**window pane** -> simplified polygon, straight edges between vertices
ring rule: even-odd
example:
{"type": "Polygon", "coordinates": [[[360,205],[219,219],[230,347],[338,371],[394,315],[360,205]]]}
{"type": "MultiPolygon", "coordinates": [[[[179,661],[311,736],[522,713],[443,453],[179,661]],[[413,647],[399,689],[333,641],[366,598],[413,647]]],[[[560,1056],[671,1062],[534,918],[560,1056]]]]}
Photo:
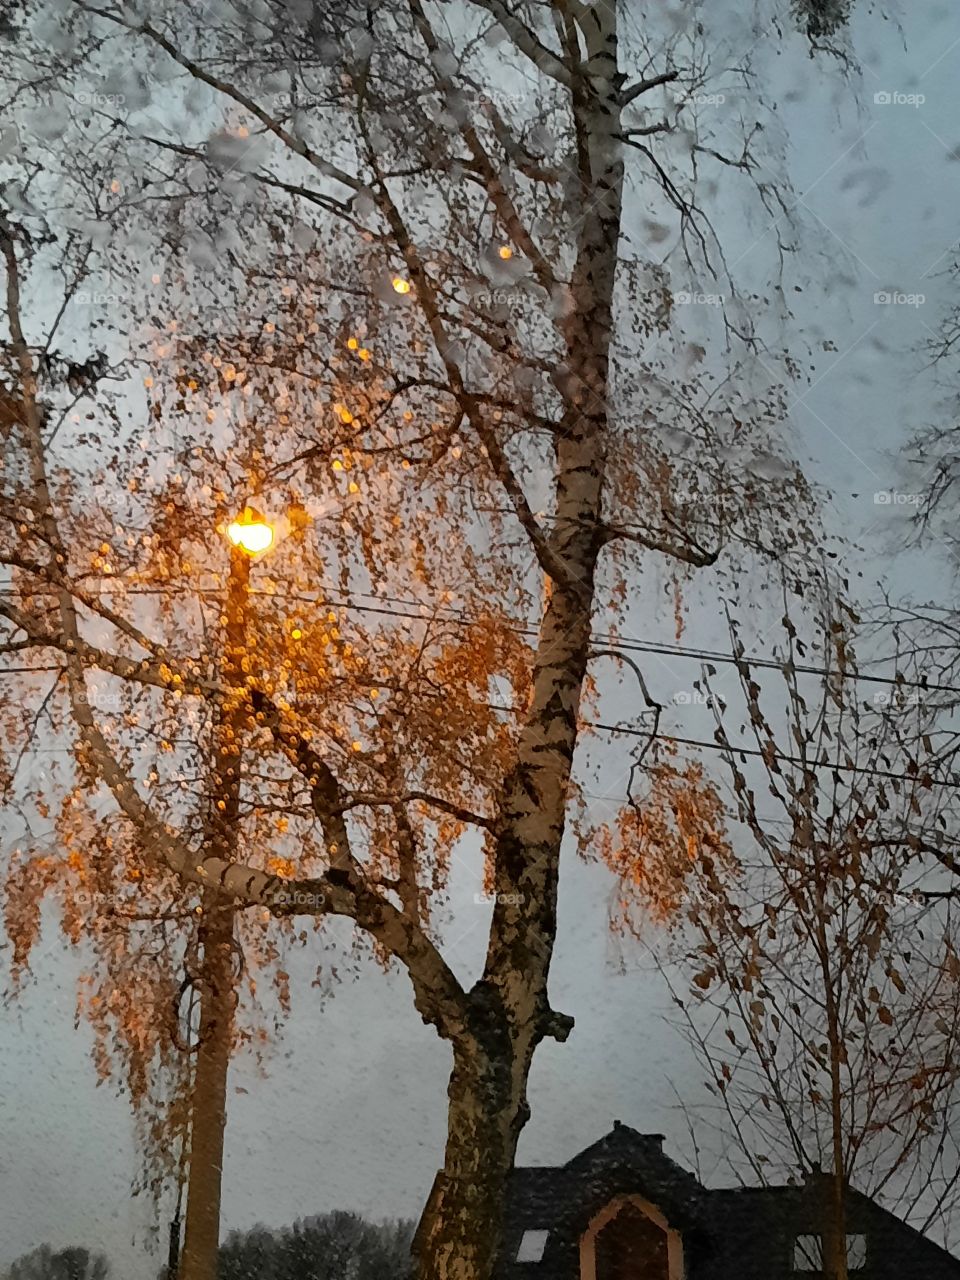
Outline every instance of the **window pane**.
{"type": "Polygon", "coordinates": [[[822,1272],[823,1264],[821,1238],[816,1235],[804,1235],[796,1237],[794,1251],[794,1270],[801,1272],[822,1272]]]}
{"type": "Polygon", "coordinates": [[[517,1262],[538,1262],[542,1260],[549,1233],[545,1230],[529,1230],[524,1233],[516,1258],[517,1262]]]}
{"type": "MultiPolygon", "coordinates": [[[[814,1235],[805,1235],[796,1237],[794,1251],[794,1271],[820,1273],[823,1267],[823,1254],[821,1237],[814,1235]]],[[[846,1239],[847,1265],[850,1272],[865,1268],[867,1260],[867,1237],[862,1234],[847,1234],[846,1239]]]]}
{"type": "Polygon", "coordinates": [[[852,1271],[865,1268],[867,1259],[867,1240],[865,1235],[857,1234],[855,1235],[847,1235],[846,1240],[848,1269],[852,1271]]]}

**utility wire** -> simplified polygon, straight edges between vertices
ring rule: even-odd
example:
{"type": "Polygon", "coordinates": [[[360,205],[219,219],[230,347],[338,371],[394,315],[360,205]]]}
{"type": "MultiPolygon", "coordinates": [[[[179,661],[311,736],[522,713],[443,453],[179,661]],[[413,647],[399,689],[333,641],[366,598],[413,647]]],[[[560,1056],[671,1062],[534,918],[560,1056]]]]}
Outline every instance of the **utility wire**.
{"type": "MultiPolygon", "coordinates": [[[[608,633],[595,633],[591,643],[624,653],[643,653],[663,657],[672,657],[703,662],[783,671],[785,663],[775,658],[744,655],[740,658],[726,652],[638,639],[628,639],[608,633]]],[[[257,590],[253,588],[250,595],[290,602],[308,603],[360,613],[424,622],[428,616],[419,610],[393,609],[357,603],[356,597],[407,606],[416,602],[386,595],[356,593],[345,598],[325,595],[257,590]]],[[[960,687],[921,680],[883,676],[856,671],[833,671],[810,664],[791,663],[791,670],[797,673],[825,678],[832,676],[856,682],[922,690],[929,693],[948,693],[960,695],[960,687]]],[[[451,611],[442,615],[444,621],[466,627],[476,624],[476,619],[451,611]]],[[[517,621],[504,624],[516,634],[531,639],[537,639],[538,631],[517,621]]],[[[117,589],[116,594],[165,595],[170,593],[162,588],[117,589]]],[[[221,593],[215,589],[183,588],[183,594],[218,599],[221,593]]],[[[0,672],[41,670],[41,668],[7,668],[0,668],[0,672]]],[[[16,594],[8,589],[0,589],[0,595],[16,594]]]]}
{"type": "MultiPolygon", "coordinates": [[[[727,753],[768,759],[809,768],[861,774],[906,782],[917,782],[919,775],[897,773],[893,771],[827,761],[804,761],[801,757],[775,752],[765,752],[757,748],[741,747],[729,742],[702,740],[673,735],[657,734],[655,739],[675,744],[727,753]]],[[[642,730],[598,722],[582,721],[582,726],[627,736],[649,738],[650,734],[642,730]]],[[[949,779],[928,779],[931,786],[958,786],[960,779],[955,775],[949,779]]]]}
{"type": "MultiPolygon", "coordinates": [[[[732,665],[782,670],[785,664],[771,658],[736,657],[732,654],[678,645],[669,645],[641,640],[627,640],[607,634],[594,634],[593,643],[621,652],[636,652],[732,665]]],[[[380,606],[358,604],[355,599],[293,592],[274,592],[253,589],[250,594],[285,601],[294,601],[350,611],[424,622],[425,614],[418,610],[384,608],[380,606]]],[[[918,688],[930,692],[960,693],[960,687],[844,671],[833,671],[808,664],[792,664],[796,672],[825,678],[832,676],[900,688],[918,688]]],[[[779,762],[810,768],[811,762],[795,756],[718,742],[657,733],[655,740],[717,752],[733,752],[745,756],[774,759],[779,762]]],[[[917,782],[917,776],[837,762],[813,762],[812,767],[906,782],[917,782]]],[[[581,720],[583,728],[629,737],[650,738],[649,731],[601,722],[581,720]]],[[[408,605],[414,602],[386,595],[356,593],[364,599],[382,600],[387,603],[408,605]]],[[[442,620],[464,627],[474,625],[475,620],[452,611],[442,620]]],[[[517,622],[507,622],[507,626],[517,634],[536,639],[537,630],[517,622]]],[[[53,667],[0,667],[0,676],[8,672],[29,672],[60,669],[53,667]]],[[[163,588],[118,589],[119,594],[168,594],[163,588]]],[[[219,599],[220,591],[191,588],[184,593],[219,599]]],[[[931,786],[957,786],[958,778],[930,780],[931,786]]],[[[487,704],[490,709],[510,713],[514,708],[487,704]]],[[[13,594],[1,589],[0,594],[13,594]]]]}

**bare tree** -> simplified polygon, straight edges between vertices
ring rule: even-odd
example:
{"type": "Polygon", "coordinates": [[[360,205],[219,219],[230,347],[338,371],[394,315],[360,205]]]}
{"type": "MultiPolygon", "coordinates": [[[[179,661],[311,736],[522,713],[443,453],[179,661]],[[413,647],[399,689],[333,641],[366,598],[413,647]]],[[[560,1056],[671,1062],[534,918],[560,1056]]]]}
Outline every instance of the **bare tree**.
{"type": "MultiPolygon", "coordinates": [[[[681,807],[675,801],[676,764],[661,765],[665,796],[658,799],[676,872],[674,945],[661,961],[688,1036],[705,1068],[723,1123],[755,1179],[824,1173],[823,1269],[832,1280],[847,1280],[845,1189],[852,1181],[869,1194],[887,1196],[927,1227],[954,1201],[956,1152],[949,1131],[958,1078],[960,975],[951,884],[941,856],[949,847],[952,776],[924,730],[913,749],[907,723],[922,724],[925,714],[906,685],[862,684],[852,649],[853,613],[826,598],[811,643],[786,607],[775,675],[754,668],[734,627],[732,635],[745,721],[736,733],[710,674],[701,685],[716,717],[716,738],[733,803],[681,807]]],[[[646,846],[640,843],[622,870],[626,903],[646,846]]],[[[644,799],[638,798],[639,821],[651,822],[644,799]]]]}

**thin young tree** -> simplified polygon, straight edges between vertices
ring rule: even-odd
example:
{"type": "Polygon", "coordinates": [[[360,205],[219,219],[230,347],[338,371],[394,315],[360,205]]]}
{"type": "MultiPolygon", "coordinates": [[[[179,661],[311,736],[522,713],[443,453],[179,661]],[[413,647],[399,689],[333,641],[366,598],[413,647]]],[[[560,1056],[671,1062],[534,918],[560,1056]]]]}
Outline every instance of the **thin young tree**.
{"type": "MultiPolygon", "coordinates": [[[[784,635],[773,673],[753,666],[735,628],[732,632],[743,724],[733,733],[722,682],[714,670],[699,685],[716,716],[716,742],[731,802],[691,808],[679,796],[660,808],[658,836],[642,794],[623,834],[635,833],[635,854],[622,868],[624,919],[636,923],[636,896],[647,877],[675,870],[672,945],[660,954],[683,1025],[707,1073],[726,1136],[740,1149],[738,1168],[758,1179],[823,1176],[822,1271],[831,1280],[847,1280],[846,1190],[849,1185],[897,1204],[927,1228],[950,1203],[955,1191],[950,1120],[957,1093],[960,984],[956,923],[938,850],[948,847],[951,777],[929,737],[919,752],[906,748],[905,721],[922,722],[924,713],[907,684],[862,684],[853,651],[854,614],[827,599],[806,642],[811,620],[783,614],[784,635]]],[[[675,761],[658,764],[667,778],[684,778],[675,761]]]]}

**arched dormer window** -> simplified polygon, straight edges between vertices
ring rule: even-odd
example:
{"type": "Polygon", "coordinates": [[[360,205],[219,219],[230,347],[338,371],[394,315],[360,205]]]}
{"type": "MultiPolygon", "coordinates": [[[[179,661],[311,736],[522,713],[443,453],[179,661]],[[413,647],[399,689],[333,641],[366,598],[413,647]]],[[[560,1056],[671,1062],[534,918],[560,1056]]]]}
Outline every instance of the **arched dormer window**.
{"type": "Polygon", "coordinates": [[[613,1200],[594,1217],[581,1238],[580,1251],[580,1280],[684,1280],[683,1254],[681,1236],[668,1222],[660,1210],[639,1196],[622,1196],[613,1200]]]}

